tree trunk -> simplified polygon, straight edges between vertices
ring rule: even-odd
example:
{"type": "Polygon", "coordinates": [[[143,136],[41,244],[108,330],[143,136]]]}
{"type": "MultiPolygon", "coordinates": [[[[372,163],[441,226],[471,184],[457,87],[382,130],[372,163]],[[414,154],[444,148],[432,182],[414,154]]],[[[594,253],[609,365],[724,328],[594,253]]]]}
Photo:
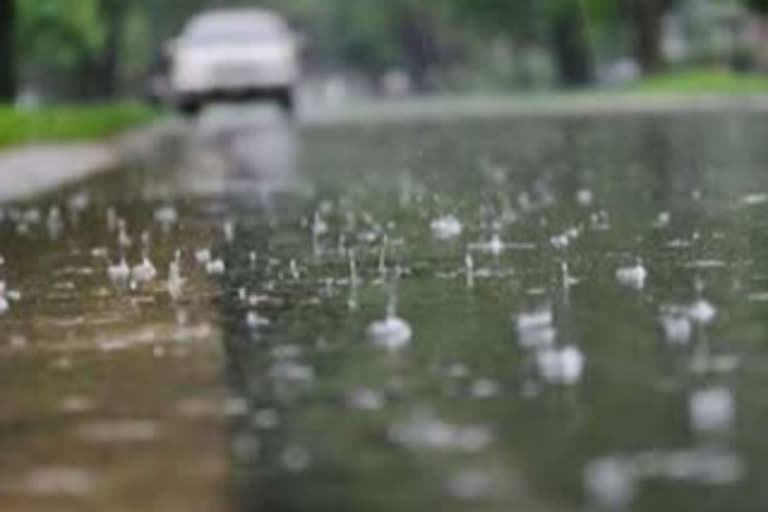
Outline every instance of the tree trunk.
{"type": "Polygon", "coordinates": [[[566,9],[555,18],[551,27],[552,44],[558,72],[559,80],[562,85],[568,87],[578,87],[587,85],[593,81],[593,59],[586,27],[577,9],[566,9]]]}
{"type": "Polygon", "coordinates": [[[108,98],[116,95],[119,87],[119,67],[120,59],[124,9],[120,1],[102,0],[102,15],[104,20],[106,32],[103,51],[95,66],[94,91],[96,96],[102,98],[108,98]]]}
{"type": "Polygon", "coordinates": [[[633,51],[639,66],[646,73],[658,72],[663,66],[663,58],[661,45],[663,33],[663,18],[664,10],[659,0],[634,0],[631,5],[630,14],[631,20],[633,51]]]}
{"type": "Polygon", "coordinates": [[[0,102],[5,101],[13,101],[15,97],[16,87],[15,48],[14,40],[15,34],[15,15],[14,0],[0,0],[0,102]]]}
{"type": "Polygon", "coordinates": [[[432,92],[436,87],[434,74],[441,60],[441,51],[433,23],[429,16],[423,12],[410,8],[405,8],[400,11],[398,18],[398,34],[405,57],[408,71],[418,92],[432,92]]]}

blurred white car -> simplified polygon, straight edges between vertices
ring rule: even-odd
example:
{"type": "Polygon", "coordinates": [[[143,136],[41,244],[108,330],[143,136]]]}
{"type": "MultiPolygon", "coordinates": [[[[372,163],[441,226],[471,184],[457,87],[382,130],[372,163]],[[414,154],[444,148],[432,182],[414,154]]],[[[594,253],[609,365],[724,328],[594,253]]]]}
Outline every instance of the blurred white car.
{"type": "Polygon", "coordinates": [[[170,44],[168,52],[171,60],[170,85],[176,105],[185,112],[195,114],[207,102],[221,99],[230,100],[272,99],[289,112],[294,109],[294,89],[300,74],[299,41],[284,19],[273,13],[262,9],[248,8],[244,9],[224,9],[205,12],[192,19],[185,27],[180,37],[170,44]]]}

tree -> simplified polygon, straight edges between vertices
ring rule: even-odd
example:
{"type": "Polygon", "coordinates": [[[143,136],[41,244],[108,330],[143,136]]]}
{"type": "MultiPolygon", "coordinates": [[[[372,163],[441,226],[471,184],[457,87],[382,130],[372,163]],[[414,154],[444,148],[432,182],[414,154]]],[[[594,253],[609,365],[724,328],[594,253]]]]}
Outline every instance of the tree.
{"type": "Polygon", "coordinates": [[[121,54],[121,45],[124,26],[125,14],[131,6],[129,0],[101,0],[99,4],[100,20],[104,30],[104,38],[101,50],[94,67],[95,92],[97,96],[104,97],[114,96],[118,92],[119,75],[119,66],[121,54]]]}
{"type": "Polygon", "coordinates": [[[752,11],[762,16],[768,16],[768,0],[742,0],[745,6],[752,11]]]}
{"type": "MultiPolygon", "coordinates": [[[[18,34],[21,39],[18,48],[24,77],[32,83],[42,85],[44,93],[55,98],[82,99],[104,98],[113,96],[120,90],[121,68],[125,63],[124,44],[124,30],[130,14],[139,8],[138,3],[146,0],[16,0],[18,11],[18,34]]],[[[132,53],[130,57],[149,61],[148,56],[142,54],[137,57],[132,53]]]]}
{"type": "Polygon", "coordinates": [[[15,23],[16,19],[15,0],[0,0],[0,101],[8,101],[14,99],[16,90],[16,70],[15,47],[14,41],[15,35],[15,23]]]}
{"type": "Polygon", "coordinates": [[[588,85],[593,79],[594,56],[589,33],[589,16],[585,9],[584,1],[562,0],[553,3],[550,7],[551,11],[548,15],[548,28],[550,35],[550,41],[557,65],[561,84],[570,87],[576,87],[588,85]]]}
{"type": "Polygon", "coordinates": [[[623,6],[624,14],[627,19],[631,34],[633,54],[642,70],[647,73],[659,71],[663,66],[663,56],[661,46],[663,31],[663,17],[675,4],[675,0],[624,0],[623,6]]]}
{"type": "Polygon", "coordinates": [[[418,91],[429,92],[436,87],[434,74],[436,69],[442,62],[442,51],[435,24],[434,12],[415,2],[401,2],[396,8],[394,17],[396,35],[399,41],[406,67],[418,91]]]}
{"type": "Polygon", "coordinates": [[[494,31],[515,40],[542,42],[551,48],[562,86],[581,86],[591,82],[593,75],[593,51],[589,30],[593,7],[609,0],[454,0],[459,16],[469,18],[494,31]]]}

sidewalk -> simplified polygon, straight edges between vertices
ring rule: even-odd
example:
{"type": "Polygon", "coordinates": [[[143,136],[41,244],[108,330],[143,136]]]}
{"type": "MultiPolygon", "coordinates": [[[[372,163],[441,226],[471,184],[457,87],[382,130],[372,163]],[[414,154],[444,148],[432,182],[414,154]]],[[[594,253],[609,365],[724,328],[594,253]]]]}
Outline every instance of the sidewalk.
{"type": "Polygon", "coordinates": [[[63,185],[81,180],[98,173],[113,170],[125,164],[132,156],[147,153],[180,129],[178,123],[172,120],[162,120],[155,123],[113,138],[101,141],[33,144],[0,151],[0,203],[16,200],[24,200],[54,190],[63,185]]]}

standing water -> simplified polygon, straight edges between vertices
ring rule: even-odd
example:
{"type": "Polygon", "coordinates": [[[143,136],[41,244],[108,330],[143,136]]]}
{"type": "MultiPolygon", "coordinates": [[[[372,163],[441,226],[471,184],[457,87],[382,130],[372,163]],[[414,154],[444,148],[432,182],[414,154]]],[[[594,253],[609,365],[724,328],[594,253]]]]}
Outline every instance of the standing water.
{"type": "Polygon", "coordinates": [[[392,511],[715,510],[760,510],[768,501],[762,476],[768,466],[763,408],[768,352],[768,203],[757,199],[768,193],[765,119],[743,115],[696,116],[394,124],[375,127],[317,127],[304,130],[301,167],[292,127],[277,125],[238,134],[259,150],[229,170],[226,137],[189,146],[176,168],[129,171],[95,180],[32,204],[7,207],[0,230],[5,265],[0,270],[15,290],[3,290],[5,346],[0,351],[0,371],[9,384],[0,387],[0,506],[9,495],[30,510],[52,496],[75,500],[73,510],[97,510],[103,496],[160,496],[157,482],[183,467],[176,496],[202,492],[202,482],[230,478],[234,510],[392,511]],[[204,421],[226,422],[228,456],[217,460],[196,435],[204,421]],[[30,210],[60,211],[56,238],[30,210]],[[291,158],[271,159],[275,140],[291,158]],[[72,213],[68,197],[90,198],[72,213]],[[165,477],[146,469],[166,467],[165,477]],[[153,244],[138,243],[146,231],[153,244]]]}

